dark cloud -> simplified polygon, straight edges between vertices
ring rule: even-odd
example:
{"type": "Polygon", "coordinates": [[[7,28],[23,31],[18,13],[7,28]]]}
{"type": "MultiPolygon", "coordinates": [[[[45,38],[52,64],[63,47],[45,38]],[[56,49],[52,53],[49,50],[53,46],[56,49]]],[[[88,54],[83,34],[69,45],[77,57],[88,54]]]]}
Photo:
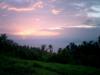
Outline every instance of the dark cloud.
{"type": "Polygon", "coordinates": [[[100,27],[100,18],[90,18],[83,23],[89,25],[94,25],[98,27],[99,25],[100,27]]]}

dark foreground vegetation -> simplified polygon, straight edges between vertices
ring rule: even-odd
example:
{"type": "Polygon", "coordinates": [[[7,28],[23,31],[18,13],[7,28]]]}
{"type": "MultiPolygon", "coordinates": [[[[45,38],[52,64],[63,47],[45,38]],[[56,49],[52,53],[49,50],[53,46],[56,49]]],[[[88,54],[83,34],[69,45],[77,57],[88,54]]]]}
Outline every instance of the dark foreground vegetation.
{"type": "Polygon", "coordinates": [[[4,56],[0,56],[0,75],[100,75],[100,69],[95,68],[91,67],[87,67],[76,65],[65,64],[51,63],[42,62],[38,61],[30,60],[19,59],[11,57],[4,56]]]}
{"type": "Polygon", "coordinates": [[[97,39],[97,41],[91,41],[87,42],[85,41],[81,43],[83,44],[77,45],[75,43],[71,43],[64,48],[59,48],[58,52],[53,52],[53,46],[51,45],[50,44],[47,48],[46,45],[42,45],[40,48],[25,46],[21,46],[16,43],[13,41],[8,39],[6,35],[5,34],[1,34],[0,37],[0,75],[34,75],[100,75],[100,38],[97,39]]]}

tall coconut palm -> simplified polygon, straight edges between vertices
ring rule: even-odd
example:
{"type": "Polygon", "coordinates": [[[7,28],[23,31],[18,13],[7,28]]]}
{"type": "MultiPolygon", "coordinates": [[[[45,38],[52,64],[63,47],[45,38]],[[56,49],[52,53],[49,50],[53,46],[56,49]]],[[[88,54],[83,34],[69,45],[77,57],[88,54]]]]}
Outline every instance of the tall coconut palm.
{"type": "Polygon", "coordinates": [[[51,44],[48,46],[51,54],[53,51],[53,46],[51,44]]]}

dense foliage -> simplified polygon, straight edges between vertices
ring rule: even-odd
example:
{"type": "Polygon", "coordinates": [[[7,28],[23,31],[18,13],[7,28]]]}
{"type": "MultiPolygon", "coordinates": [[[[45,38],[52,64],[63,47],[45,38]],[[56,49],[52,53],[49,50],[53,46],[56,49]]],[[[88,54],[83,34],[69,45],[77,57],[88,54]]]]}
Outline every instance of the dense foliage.
{"type": "Polygon", "coordinates": [[[3,55],[1,56],[0,54],[0,75],[100,75],[100,69],[95,68],[91,67],[88,67],[76,65],[65,64],[51,63],[42,62],[38,61],[30,60],[24,60],[12,57],[3,56],[3,55]]]}
{"type": "Polygon", "coordinates": [[[93,42],[95,41],[91,41],[87,42],[85,40],[82,44],[78,45],[74,44],[76,43],[71,43],[64,48],[62,49],[63,48],[58,48],[60,49],[56,52],[53,52],[53,46],[51,45],[48,46],[48,48],[46,48],[46,45],[42,45],[40,48],[25,46],[21,46],[16,43],[13,41],[8,39],[6,35],[7,34],[1,34],[0,37],[0,55],[4,55],[18,58],[30,60],[35,60],[49,62],[54,62],[66,64],[70,63],[71,64],[77,64],[81,65],[90,66],[99,67],[100,69],[100,63],[99,65],[100,61],[100,36],[97,41],[93,42]]]}

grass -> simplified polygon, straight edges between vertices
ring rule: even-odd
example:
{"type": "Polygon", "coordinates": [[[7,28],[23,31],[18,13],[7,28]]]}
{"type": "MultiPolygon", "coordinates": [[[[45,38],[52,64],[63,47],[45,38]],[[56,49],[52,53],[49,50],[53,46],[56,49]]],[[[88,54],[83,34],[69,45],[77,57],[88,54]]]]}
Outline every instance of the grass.
{"type": "Polygon", "coordinates": [[[10,57],[0,55],[0,75],[100,75],[100,69],[92,68],[94,67],[89,67],[74,65],[66,64],[65,66],[65,64],[49,63],[37,61],[28,60],[24,60],[10,57]]]}

